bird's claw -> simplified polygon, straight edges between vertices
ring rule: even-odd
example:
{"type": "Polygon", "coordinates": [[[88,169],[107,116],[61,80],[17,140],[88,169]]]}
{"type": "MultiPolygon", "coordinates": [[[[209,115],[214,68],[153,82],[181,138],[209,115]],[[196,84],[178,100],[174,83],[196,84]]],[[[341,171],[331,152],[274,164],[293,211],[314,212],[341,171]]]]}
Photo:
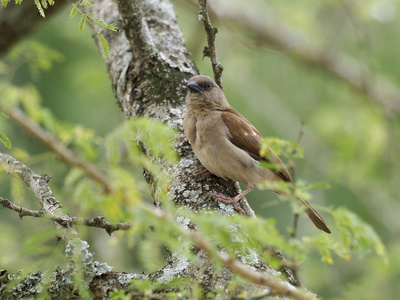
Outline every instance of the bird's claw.
{"type": "Polygon", "coordinates": [[[232,204],[235,210],[236,211],[242,214],[245,214],[245,211],[241,208],[238,205],[238,201],[241,199],[236,197],[232,198],[226,197],[225,195],[216,193],[212,193],[208,195],[215,198],[219,201],[225,204],[232,204]]]}

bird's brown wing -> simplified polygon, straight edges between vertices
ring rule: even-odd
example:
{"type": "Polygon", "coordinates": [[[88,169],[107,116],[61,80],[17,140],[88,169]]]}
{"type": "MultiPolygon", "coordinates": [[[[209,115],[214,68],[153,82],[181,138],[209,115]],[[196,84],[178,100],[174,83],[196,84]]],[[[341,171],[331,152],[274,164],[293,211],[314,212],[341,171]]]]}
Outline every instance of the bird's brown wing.
{"type": "Polygon", "coordinates": [[[260,156],[260,142],[263,138],[259,131],[244,117],[236,111],[232,109],[222,111],[221,117],[229,131],[229,140],[237,147],[244,150],[253,158],[259,161],[266,161],[272,163],[276,167],[274,171],[285,181],[292,181],[290,174],[281,160],[273,151],[269,146],[269,152],[266,158],[260,156]]]}
{"type": "MultiPolygon", "coordinates": [[[[272,171],[276,172],[283,180],[292,182],[293,181],[290,174],[281,160],[273,151],[269,146],[269,152],[266,158],[260,156],[260,141],[262,140],[262,136],[256,128],[245,118],[236,111],[234,110],[227,110],[222,112],[222,119],[229,131],[229,140],[237,147],[246,151],[253,158],[260,161],[266,161],[272,163],[275,167],[272,171]]],[[[315,209],[305,200],[299,197],[299,199],[306,207],[305,212],[317,228],[331,234],[330,230],[323,219],[315,209]]]]}

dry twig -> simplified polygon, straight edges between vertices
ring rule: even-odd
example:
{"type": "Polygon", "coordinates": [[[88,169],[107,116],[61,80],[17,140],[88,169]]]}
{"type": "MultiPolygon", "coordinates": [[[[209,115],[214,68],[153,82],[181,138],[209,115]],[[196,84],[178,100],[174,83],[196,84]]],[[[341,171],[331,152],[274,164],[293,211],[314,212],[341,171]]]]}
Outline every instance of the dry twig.
{"type": "Polygon", "coordinates": [[[207,36],[207,43],[208,45],[204,47],[203,52],[203,58],[208,57],[211,59],[212,67],[215,79],[215,81],[221,89],[223,88],[222,81],[222,77],[223,67],[218,59],[216,51],[215,41],[216,35],[218,31],[217,28],[213,27],[209,16],[207,10],[207,0],[199,0],[199,19],[203,22],[207,36]]]}
{"type": "Polygon", "coordinates": [[[0,197],[0,204],[9,209],[14,211],[18,213],[21,219],[26,216],[48,219],[56,222],[62,226],[79,225],[101,228],[104,229],[110,236],[114,231],[121,230],[126,230],[130,229],[132,225],[129,223],[115,223],[115,224],[105,221],[103,216],[98,216],[90,219],[86,219],[77,217],[73,217],[66,215],[61,216],[53,215],[49,215],[43,210],[36,211],[25,208],[17,205],[13,203],[7,199],[0,197]]]}

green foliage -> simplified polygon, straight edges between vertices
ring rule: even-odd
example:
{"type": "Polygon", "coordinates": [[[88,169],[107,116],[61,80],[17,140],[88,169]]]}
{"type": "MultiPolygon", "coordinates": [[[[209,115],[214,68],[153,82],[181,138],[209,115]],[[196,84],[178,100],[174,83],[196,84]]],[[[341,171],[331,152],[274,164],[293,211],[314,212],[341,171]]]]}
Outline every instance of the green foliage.
{"type": "Polygon", "coordinates": [[[349,250],[354,251],[361,257],[372,252],[382,258],[384,262],[387,262],[387,254],[384,245],[375,230],[368,224],[363,221],[354,213],[343,207],[341,207],[332,211],[332,215],[340,232],[344,246],[349,250]]]}
{"type": "Polygon", "coordinates": [[[105,59],[109,59],[110,53],[109,48],[109,44],[102,33],[99,32],[96,27],[97,26],[110,30],[114,31],[118,31],[118,28],[111,24],[109,24],[103,20],[99,18],[94,17],[93,13],[89,13],[85,14],[78,6],[93,6],[93,4],[86,0],[84,0],[75,4],[71,2],[72,8],[70,14],[70,19],[73,19],[75,15],[79,12],[81,16],[80,21],[78,27],[78,31],[82,32],[86,23],[91,26],[91,27],[96,33],[103,51],[103,55],[105,59]]]}
{"type": "MultiPolygon", "coordinates": [[[[45,6],[43,9],[42,4],[39,0],[34,0],[35,3],[41,16],[44,18],[45,18],[44,8],[46,8],[45,6]]],[[[45,1],[44,3],[46,3],[45,1]]]]}
{"type": "Polygon", "coordinates": [[[1,133],[0,134],[0,140],[4,146],[5,146],[10,149],[11,147],[11,142],[7,136],[5,134],[1,133]]]}
{"type": "Polygon", "coordinates": [[[126,292],[122,290],[117,290],[115,289],[109,293],[110,299],[111,300],[130,300],[131,298],[130,296],[126,295],[126,292]]]}
{"type": "MultiPolygon", "coordinates": [[[[5,146],[10,149],[11,147],[11,142],[7,136],[3,133],[0,133],[0,140],[4,146],[5,146]]],[[[3,113],[4,112],[0,111],[0,119],[5,120],[9,119],[8,118],[7,114],[3,113]]]]}
{"type": "Polygon", "coordinates": [[[28,65],[31,74],[36,80],[40,73],[48,71],[53,67],[54,63],[59,63],[64,61],[64,56],[59,52],[43,44],[31,39],[29,39],[20,43],[16,46],[11,49],[6,59],[11,63],[10,69],[12,70],[19,67],[24,64],[28,65]]]}
{"type": "Polygon", "coordinates": [[[103,52],[103,56],[107,59],[109,59],[110,53],[109,49],[109,45],[107,41],[102,34],[98,31],[96,32],[99,40],[102,47],[103,52]]]}
{"type": "Polygon", "coordinates": [[[271,147],[276,155],[284,157],[288,159],[303,158],[303,150],[297,143],[288,140],[280,139],[276,137],[265,137],[261,142],[261,147],[260,154],[264,157],[269,158],[270,149],[271,147]]]}

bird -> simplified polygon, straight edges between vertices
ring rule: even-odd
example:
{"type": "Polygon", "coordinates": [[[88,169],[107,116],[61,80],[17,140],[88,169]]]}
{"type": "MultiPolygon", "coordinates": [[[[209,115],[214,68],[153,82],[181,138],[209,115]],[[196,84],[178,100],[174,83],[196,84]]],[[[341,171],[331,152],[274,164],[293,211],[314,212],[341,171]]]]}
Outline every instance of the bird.
{"type": "MultiPolygon", "coordinates": [[[[244,212],[237,205],[238,201],[254,189],[256,185],[266,181],[277,182],[281,181],[293,183],[292,177],[283,162],[274,152],[270,146],[268,150],[269,154],[264,157],[260,155],[260,142],[263,138],[259,131],[243,116],[229,104],[221,88],[208,75],[197,75],[190,78],[187,83],[187,94],[185,99],[186,111],[183,122],[184,133],[192,147],[194,153],[204,167],[205,171],[223,179],[241,182],[246,184],[246,188],[232,199],[222,194],[214,193],[209,195],[224,203],[232,204],[237,211],[244,212]],[[263,160],[276,167],[266,168],[259,166],[263,160]]],[[[321,216],[311,205],[308,201],[298,197],[303,206],[305,212],[316,227],[327,233],[332,233],[321,216]]],[[[274,191],[279,194],[282,192],[274,191]]]]}

